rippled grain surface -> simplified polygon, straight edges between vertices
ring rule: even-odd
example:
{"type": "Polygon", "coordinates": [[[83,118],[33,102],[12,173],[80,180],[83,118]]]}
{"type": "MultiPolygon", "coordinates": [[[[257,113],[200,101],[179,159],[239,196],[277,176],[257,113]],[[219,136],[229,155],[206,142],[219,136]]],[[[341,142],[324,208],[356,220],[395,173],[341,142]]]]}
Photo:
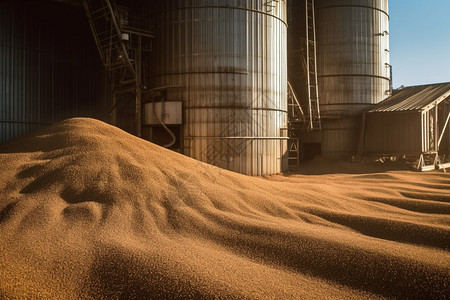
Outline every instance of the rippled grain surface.
{"type": "Polygon", "coordinates": [[[403,298],[442,299],[448,296],[450,276],[450,177],[448,173],[422,173],[398,171],[357,174],[295,175],[252,178],[216,168],[166,150],[98,121],[78,118],[64,121],[37,133],[0,146],[0,298],[64,298],[68,299],[167,298],[286,299],[301,298],[403,298]]]}

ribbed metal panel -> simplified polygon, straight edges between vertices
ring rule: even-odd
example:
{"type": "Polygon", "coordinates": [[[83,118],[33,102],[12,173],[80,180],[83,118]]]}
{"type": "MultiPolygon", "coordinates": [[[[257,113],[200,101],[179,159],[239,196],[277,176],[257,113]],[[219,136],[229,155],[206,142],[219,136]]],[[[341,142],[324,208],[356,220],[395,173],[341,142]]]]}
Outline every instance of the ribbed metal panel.
{"type": "Polygon", "coordinates": [[[389,54],[389,27],[388,0],[316,0],[317,22],[318,56],[318,67],[321,110],[322,116],[343,114],[348,115],[358,114],[371,104],[376,104],[388,96],[390,81],[389,54]]]}
{"type": "Polygon", "coordinates": [[[283,158],[286,151],[286,140],[281,137],[287,133],[283,129],[287,127],[287,115],[286,16],[286,2],[258,0],[248,1],[227,0],[215,1],[178,1],[173,0],[158,2],[158,39],[155,43],[152,83],[153,87],[164,86],[182,86],[182,94],[169,92],[168,100],[182,100],[184,113],[183,145],[185,154],[205,162],[248,175],[262,175],[278,173],[282,168],[283,158]]]}
{"type": "MultiPolygon", "coordinates": [[[[371,113],[367,115],[366,124],[366,141],[365,150],[366,154],[387,155],[419,155],[422,151],[422,128],[421,119],[423,115],[417,111],[408,111],[406,112],[376,113],[371,113]]],[[[426,145],[426,151],[428,151],[429,145],[426,145]]]]}
{"type": "Polygon", "coordinates": [[[328,159],[335,160],[351,158],[356,152],[358,146],[361,124],[361,117],[358,116],[326,121],[322,125],[322,147],[321,151],[322,155],[328,159]]]}
{"type": "Polygon", "coordinates": [[[106,108],[106,100],[101,94],[107,94],[101,65],[82,10],[78,8],[48,1],[5,1],[0,6],[0,143],[7,141],[57,121],[74,116],[88,116],[102,118],[106,108]]]}

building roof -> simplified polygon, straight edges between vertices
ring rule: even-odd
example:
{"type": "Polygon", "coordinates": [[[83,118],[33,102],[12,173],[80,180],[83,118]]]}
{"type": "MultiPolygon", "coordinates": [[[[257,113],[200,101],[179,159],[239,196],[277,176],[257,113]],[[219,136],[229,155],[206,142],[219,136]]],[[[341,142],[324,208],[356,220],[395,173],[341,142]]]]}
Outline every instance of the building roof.
{"type": "Polygon", "coordinates": [[[412,111],[426,111],[432,108],[436,103],[439,103],[450,96],[450,82],[445,83],[433,84],[405,87],[405,88],[394,91],[393,95],[374,106],[368,113],[377,112],[389,112],[412,111]]]}

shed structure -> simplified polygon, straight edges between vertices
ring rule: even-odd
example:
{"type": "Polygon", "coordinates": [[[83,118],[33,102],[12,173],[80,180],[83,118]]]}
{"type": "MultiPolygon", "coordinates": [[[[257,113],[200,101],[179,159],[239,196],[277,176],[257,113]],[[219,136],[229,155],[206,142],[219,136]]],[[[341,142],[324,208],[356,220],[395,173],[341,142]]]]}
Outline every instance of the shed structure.
{"type": "Polygon", "coordinates": [[[420,157],[423,165],[424,155],[434,155],[434,164],[439,162],[439,154],[441,159],[450,153],[450,132],[449,128],[450,110],[450,83],[442,83],[407,87],[394,91],[393,95],[369,110],[365,115],[365,125],[362,132],[364,151],[365,155],[392,156],[407,155],[420,157]]]}

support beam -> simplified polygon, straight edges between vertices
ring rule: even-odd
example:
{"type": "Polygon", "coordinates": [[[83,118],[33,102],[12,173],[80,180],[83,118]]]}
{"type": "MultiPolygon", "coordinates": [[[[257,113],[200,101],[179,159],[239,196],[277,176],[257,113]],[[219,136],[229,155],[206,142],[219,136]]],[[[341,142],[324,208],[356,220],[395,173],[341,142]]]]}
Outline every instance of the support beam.
{"type": "Polygon", "coordinates": [[[298,100],[297,96],[290,82],[289,81],[287,82],[288,88],[288,112],[290,113],[289,117],[293,119],[299,119],[304,122],[306,120],[305,115],[298,100]],[[298,111],[299,115],[297,117],[296,113],[298,109],[298,111]]]}
{"type": "Polygon", "coordinates": [[[437,153],[439,151],[438,134],[439,136],[438,115],[438,102],[435,103],[434,112],[434,132],[433,136],[434,142],[434,149],[437,153]]]}
{"type": "Polygon", "coordinates": [[[449,112],[447,117],[443,128],[438,141],[438,147],[439,147],[445,132],[446,132],[446,129],[450,119],[450,112],[449,112]]]}

